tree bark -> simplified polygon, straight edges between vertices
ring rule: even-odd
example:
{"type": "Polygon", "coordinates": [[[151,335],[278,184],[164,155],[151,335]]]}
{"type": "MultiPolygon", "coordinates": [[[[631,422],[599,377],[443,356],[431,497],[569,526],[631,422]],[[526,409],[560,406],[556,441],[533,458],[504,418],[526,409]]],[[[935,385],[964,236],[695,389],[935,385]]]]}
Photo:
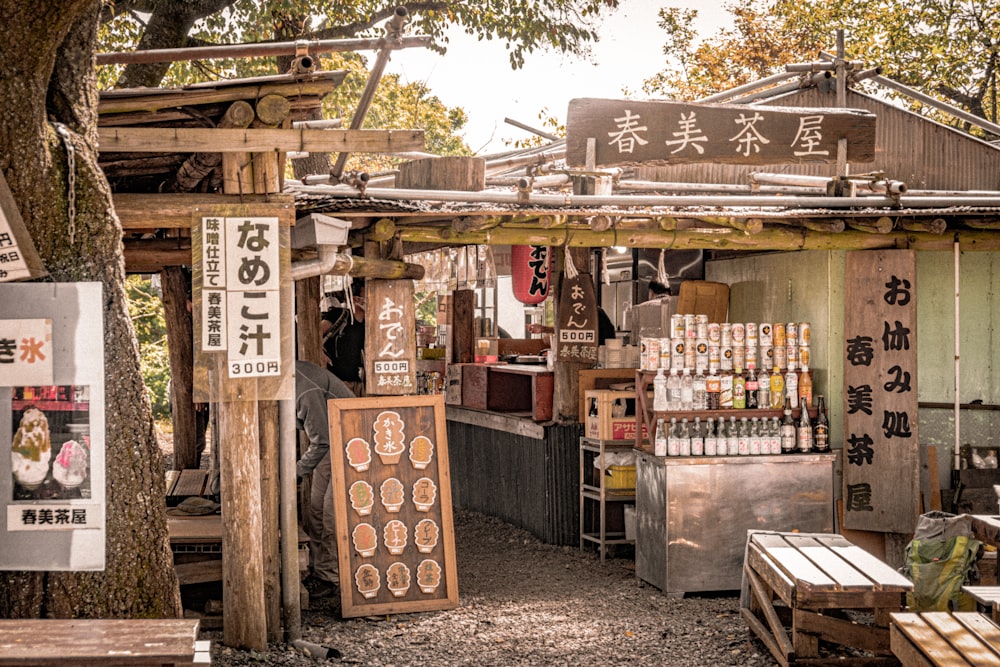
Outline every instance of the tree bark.
{"type": "Polygon", "coordinates": [[[4,16],[6,37],[0,45],[0,101],[0,163],[32,238],[54,282],[100,281],[104,289],[105,398],[107,463],[106,568],[103,572],[0,573],[0,617],[171,617],[180,614],[179,591],[168,544],[164,506],[164,469],[153,430],[151,410],[140,372],[137,342],[128,313],[121,240],[122,230],[114,213],[110,189],[97,163],[97,94],[93,61],[100,4],[99,0],[69,0],[26,4],[15,0],[0,0],[0,16],[4,16]],[[75,190],[68,191],[67,151],[48,119],[63,123],[71,135],[75,156],[75,190]],[[72,200],[76,215],[68,215],[72,200]]]}
{"type": "Polygon", "coordinates": [[[204,432],[199,434],[193,399],[193,371],[194,361],[192,316],[188,309],[188,298],[190,286],[189,277],[181,266],[167,266],[160,272],[171,370],[171,412],[173,428],[174,470],[196,469],[200,467],[199,436],[201,445],[204,446],[204,432]]]}

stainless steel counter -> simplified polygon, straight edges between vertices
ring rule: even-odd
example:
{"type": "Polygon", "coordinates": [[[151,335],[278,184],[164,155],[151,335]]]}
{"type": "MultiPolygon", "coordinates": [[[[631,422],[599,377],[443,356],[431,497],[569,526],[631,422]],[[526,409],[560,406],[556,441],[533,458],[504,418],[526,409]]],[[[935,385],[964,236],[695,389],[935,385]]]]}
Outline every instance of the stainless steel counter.
{"type": "Polygon", "coordinates": [[[833,469],[838,453],[729,457],[658,457],[636,450],[636,575],[667,593],[740,589],[747,529],[812,532],[833,532],[833,469]]]}

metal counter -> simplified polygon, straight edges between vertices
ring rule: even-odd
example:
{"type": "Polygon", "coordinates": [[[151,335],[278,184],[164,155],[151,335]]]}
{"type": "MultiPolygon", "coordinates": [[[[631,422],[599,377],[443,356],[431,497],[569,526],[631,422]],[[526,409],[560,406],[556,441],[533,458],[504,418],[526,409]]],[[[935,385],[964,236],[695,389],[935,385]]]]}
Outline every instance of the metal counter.
{"type": "Polygon", "coordinates": [[[833,531],[833,471],[837,453],[728,457],[658,457],[636,450],[636,575],[667,593],[740,589],[747,529],[828,533],[833,531]]]}

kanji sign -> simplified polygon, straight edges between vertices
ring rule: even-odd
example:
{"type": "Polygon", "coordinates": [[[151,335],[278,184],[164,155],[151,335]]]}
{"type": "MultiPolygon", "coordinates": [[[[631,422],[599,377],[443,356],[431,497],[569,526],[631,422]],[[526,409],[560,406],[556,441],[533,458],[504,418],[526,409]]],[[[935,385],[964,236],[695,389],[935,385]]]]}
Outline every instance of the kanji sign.
{"type": "Polygon", "coordinates": [[[847,139],[847,159],[856,162],[871,162],[874,158],[876,116],[870,112],[850,109],[828,109],[687,103],[668,101],[637,101],[581,98],[570,101],[567,122],[567,164],[576,167],[586,166],[587,139],[595,139],[596,166],[606,166],[645,163],[675,164],[697,162],[713,162],[737,164],[760,164],[822,162],[836,162],[839,139],[847,139]]]}
{"type": "Polygon", "coordinates": [[[53,374],[52,319],[0,319],[0,386],[31,385],[51,385],[53,374]]]}
{"type": "Polygon", "coordinates": [[[367,313],[365,319],[365,333],[366,393],[373,395],[399,395],[415,393],[416,365],[415,328],[415,316],[413,302],[413,281],[369,280],[367,284],[367,313]]]}
{"type": "Polygon", "coordinates": [[[919,454],[917,432],[916,266],[914,252],[905,250],[847,252],[846,271],[844,362],[844,524],[850,529],[902,533],[911,532],[919,509],[919,454]]]}
{"type": "Polygon", "coordinates": [[[44,268],[30,237],[8,185],[2,173],[0,173],[0,282],[15,281],[41,277],[47,274],[44,268]]]}
{"type": "Polygon", "coordinates": [[[596,363],[598,348],[598,314],[592,280],[590,274],[579,274],[572,278],[564,277],[561,286],[561,296],[559,304],[557,356],[562,361],[572,361],[590,363],[596,363]]]}

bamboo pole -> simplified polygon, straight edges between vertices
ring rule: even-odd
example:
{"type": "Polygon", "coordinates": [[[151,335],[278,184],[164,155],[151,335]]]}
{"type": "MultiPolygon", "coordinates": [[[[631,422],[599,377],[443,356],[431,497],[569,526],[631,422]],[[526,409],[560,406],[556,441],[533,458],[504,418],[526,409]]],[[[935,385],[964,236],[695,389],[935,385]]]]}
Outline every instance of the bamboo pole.
{"type": "Polygon", "coordinates": [[[854,220],[850,219],[846,221],[848,226],[859,231],[878,234],[888,234],[894,227],[894,222],[892,218],[885,216],[881,216],[872,221],[868,221],[854,220]]]}

